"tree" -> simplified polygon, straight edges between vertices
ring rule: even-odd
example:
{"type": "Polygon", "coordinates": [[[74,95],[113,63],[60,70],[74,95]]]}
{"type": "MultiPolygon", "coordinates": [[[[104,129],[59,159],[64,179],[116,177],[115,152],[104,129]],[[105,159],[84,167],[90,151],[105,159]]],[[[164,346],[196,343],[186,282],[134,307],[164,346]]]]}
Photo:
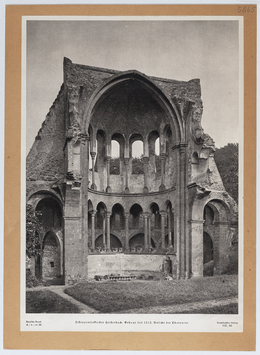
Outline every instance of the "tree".
{"type": "Polygon", "coordinates": [[[227,145],[219,149],[216,149],[215,156],[215,161],[224,184],[226,191],[233,197],[236,202],[238,202],[238,166],[239,168],[238,159],[238,143],[228,143],[227,145]]]}
{"type": "Polygon", "coordinates": [[[40,254],[41,248],[41,241],[40,236],[41,224],[39,218],[41,214],[40,212],[34,211],[33,207],[29,204],[27,204],[26,207],[26,254],[29,258],[34,257],[40,254]]]}

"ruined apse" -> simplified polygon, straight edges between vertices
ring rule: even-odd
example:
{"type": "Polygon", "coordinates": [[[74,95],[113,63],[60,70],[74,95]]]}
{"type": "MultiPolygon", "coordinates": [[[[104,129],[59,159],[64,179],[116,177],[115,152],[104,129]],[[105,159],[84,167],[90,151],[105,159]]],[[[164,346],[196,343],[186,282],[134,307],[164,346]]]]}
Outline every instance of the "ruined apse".
{"type": "Polygon", "coordinates": [[[185,82],[148,76],[135,70],[124,72],[76,64],[64,57],[64,82],[39,131],[27,157],[27,203],[40,213],[40,229],[41,251],[28,267],[38,277],[67,284],[82,279],[90,279],[97,275],[137,275],[144,272],[155,273],[166,273],[177,279],[203,277],[206,264],[210,263],[213,275],[225,273],[229,266],[232,241],[237,232],[237,205],[226,191],[214,160],[215,145],[211,137],[205,134],[201,124],[203,109],[199,78],[185,82]],[[139,142],[140,158],[133,155],[135,143],[139,142]],[[117,145],[117,156],[112,154],[117,145]]]}

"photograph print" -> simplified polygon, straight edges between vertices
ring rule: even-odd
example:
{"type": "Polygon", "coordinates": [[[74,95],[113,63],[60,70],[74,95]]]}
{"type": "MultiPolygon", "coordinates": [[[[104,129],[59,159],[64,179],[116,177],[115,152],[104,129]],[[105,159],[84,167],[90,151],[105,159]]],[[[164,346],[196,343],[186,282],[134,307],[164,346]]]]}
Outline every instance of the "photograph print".
{"type": "Polygon", "coordinates": [[[243,243],[242,230],[238,228],[242,195],[239,171],[243,143],[241,129],[243,121],[240,103],[241,90],[241,24],[237,17],[192,18],[187,17],[66,18],[26,17],[23,22],[23,87],[26,93],[24,118],[26,175],[22,189],[24,197],[23,213],[25,221],[22,236],[22,256],[24,300],[24,318],[47,313],[57,317],[70,313],[90,319],[101,319],[107,315],[118,317],[143,314],[150,315],[220,315],[236,317],[242,314],[241,300],[242,272],[240,256],[243,243]]]}

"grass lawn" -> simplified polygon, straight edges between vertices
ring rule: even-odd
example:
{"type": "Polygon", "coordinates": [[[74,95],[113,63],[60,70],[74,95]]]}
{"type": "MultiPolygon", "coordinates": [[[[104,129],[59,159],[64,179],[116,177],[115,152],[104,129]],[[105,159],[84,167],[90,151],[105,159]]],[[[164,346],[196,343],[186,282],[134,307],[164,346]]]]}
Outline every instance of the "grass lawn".
{"type": "Polygon", "coordinates": [[[191,311],[183,312],[179,312],[179,314],[185,313],[186,314],[238,314],[238,304],[236,303],[230,303],[229,305],[217,306],[205,308],[200,309],[191,311]]]}
{"type": "Polygon", "coordinates": [[[55,293],[54,293],[49,290],[39,290],[35,291],[26,291],[26,313],[80,313],[78,307],[72,304],[55,293]]]}
{"type": "Polygon", "coordinates": [[[207,277],[202,279],[195,279],[172,281],[141,281],[119,282],[81,282],[71,287],[65,289],[65,293],[73,297],[77,300],[103,313],[111,313],[131,309],[155,306],[163,306],[193,302],[204,301],[214,299],[220,299],[232,297],[236,297],[238,293],[238,279],[237,275],[226,275],[224,276],[207,277]]]}

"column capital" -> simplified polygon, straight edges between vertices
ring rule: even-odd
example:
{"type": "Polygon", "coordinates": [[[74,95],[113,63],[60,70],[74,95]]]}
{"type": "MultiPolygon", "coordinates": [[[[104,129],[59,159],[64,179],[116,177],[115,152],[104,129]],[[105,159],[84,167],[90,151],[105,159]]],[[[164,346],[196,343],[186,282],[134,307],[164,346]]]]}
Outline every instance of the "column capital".
{"type": "Polygon", "coordinates": [[[96,215],[97,211],[98,210],[93,210],[90,212],[92,217],[96,215]]]}
{"type": "Polygon", "coordinates": [[[166,159],[166,153],[160,153],[160,157],[162,160],[166,159]]]}
{"type": "Polygon", "coordinates": [[[204,224],[204,220],[191,220],[188,222],[195,224],[204,224]]]}
{"type": "Polygon", "coordinates": [[[90,154],[93,160],[95,158],[96,154],[97,153],[93,151],[91,152],[90,153],[90,154]]]}
{"type": "Polygon", "coordinates": [[[128,219],[130,218],[130,212],[125,212],[124,215],[125,218],[128,219]]]}
{"type": "Polygon", "coordinates": [[[143,212],[143,216],[146,220],[150,215],[150,213],[148,212],[143,212]]]}
{"type": "Polygon", "coordinates": [[[160,211],[161,218],[162,217],[166,217],[167,216],[167,212],[165,211],[160,211]]]}
{"type": "Polygon", "coordinates": [[[111,158],[111,156],[107,155],[106,158],[107,162],[110,162],[111,158]]]}
{"type": "Polygon", "coordinates": [[[112,212],[108,211],[107,211],[105,216],[107,217],[105,218],[110,218],[112,214],[112,212]]]}

